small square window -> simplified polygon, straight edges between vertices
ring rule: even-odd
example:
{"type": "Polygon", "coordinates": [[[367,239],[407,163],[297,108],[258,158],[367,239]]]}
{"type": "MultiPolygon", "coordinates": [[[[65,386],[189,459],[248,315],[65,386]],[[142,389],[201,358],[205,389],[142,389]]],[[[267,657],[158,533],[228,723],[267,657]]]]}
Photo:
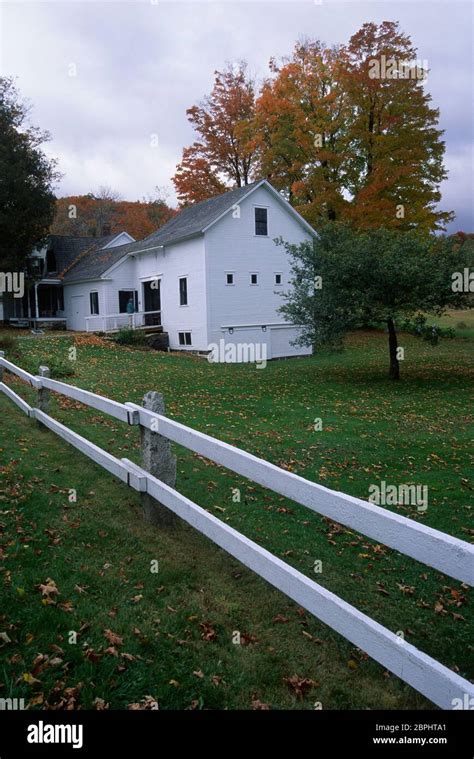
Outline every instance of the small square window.
{"type": "Polygon", "coordinates": [[[229,285],[233,285],[234,283],[234,274],[232,273],[227,273],[226,276],[226,284],[229,285]]]}
{"type": "Polygon", "coordinates": [[[282,283],[282,274],[280,273],[275,273],[275,285],[281,285],[282,283]]]}
{"type": "Polygon", "coordinates": [[[179,332],[178,335],[179,346],[188,346],[192,345],[191,337],[191,333],[189,332],[179,332]]]}
{"type": "Polygon", "coordinates": [[[258,276],[256,273],[252,273],[250,276],[250,284],[253,285],[257,285],[258,283],[258,276]]]}
{"type": "Polygon", "coordinates": [[[258,236],[268,236],[267,208],[255,208],[255,234],[258,236]]]}

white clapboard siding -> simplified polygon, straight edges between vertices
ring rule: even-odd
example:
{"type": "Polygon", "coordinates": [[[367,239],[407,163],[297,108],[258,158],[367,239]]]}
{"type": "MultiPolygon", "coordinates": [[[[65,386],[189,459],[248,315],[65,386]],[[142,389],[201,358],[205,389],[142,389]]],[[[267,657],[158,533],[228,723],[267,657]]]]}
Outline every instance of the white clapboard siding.
{"type": "Polygon", "coordinates": [[[0,356],[0,365],[2,366],[10,372],[18,376],[33,386],[38,387],[38,382],[40,378],[36,377],[0,356]]]}
{"type": "Polygon", "coordinates": [[[137,416],[132,414],[125,404],[120,403],[83,389],[59,381],[44,377],[35,377],[41,387],[47,388],[68,397],[76,400],[114,417],[123,422],[133,424],[133,418],[137,416]]]}
{"type": "Polygon", "coordinates": [[[142,425],[187,448],[308,508],[405,554],[467,584],[474,585],[474,547],[466,542],[370,503],[343,493],[332,490],[285,470],[237,448],[165,417],[154,413],[132,403],[126,403],[128,407],[137,411],[142,425]]]}
{"type": "Polygon", "coordinates": [[[119,460],[107,452],[71,430],[40,410],[35,408],[33,411],[34,418],[39,421],[69,443],[105,469],[123,481],[128,483],[129,479],[128,474],[128,468],[119,460]]]}
{"type": "MultiPolygon", "coordinates": [[[[474,698],[474,685],[421,651],[275,556],[190,500],[145,471],[141,470],[142,477],[146,478],[147,493],[271,584],[323,622],[335,630],[374,659],[443,709],[453,709],[453,699],[463,699],[465,693],[474,698]]],[[[136,475],[140,475],[140,468],[132,463],[132,470],[136,475]]]]}
{"type": "Polygon", "coordinates": [[[4,393],[7,397],[11,400],[25,413],[29,416],[32,409],[32,407],[12,390],[9,386],[2,382],[0,382],[0,392],[4,393]]]}

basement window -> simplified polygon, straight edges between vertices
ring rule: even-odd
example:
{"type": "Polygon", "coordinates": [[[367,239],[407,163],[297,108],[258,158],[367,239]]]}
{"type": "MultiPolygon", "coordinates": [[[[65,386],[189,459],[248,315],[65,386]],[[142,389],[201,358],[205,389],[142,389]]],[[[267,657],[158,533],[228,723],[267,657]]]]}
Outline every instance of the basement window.
{"type": "Polygon", "coordinates": [[[178,332],[178,337],[179,345],[182,346],[191,346],[192,344],[191,336],[191,332],[178,332]]]}

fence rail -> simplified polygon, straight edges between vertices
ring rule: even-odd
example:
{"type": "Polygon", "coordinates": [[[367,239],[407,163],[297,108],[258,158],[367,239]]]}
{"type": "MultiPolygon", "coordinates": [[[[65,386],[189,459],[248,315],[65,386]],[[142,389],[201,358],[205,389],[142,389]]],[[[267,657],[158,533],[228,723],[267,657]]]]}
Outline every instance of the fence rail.
{"type": "Polygon", "coordinates": [[[113,332],[125,327],[129,327],[136,329],[148,326],[161,326],[161,310],[152,310],[150,311],[136,311],[130,314],[125,312],[110,314],[103,314],[93,315],[85,317],[86,327],[86,331],[96,331],[113,332]],[[147,324],[147,318],[152,320],[154,324],[147,324]]]}
{"type": "MultiPolygon", "coordinates": [[[[1,381],[0,390],[27,414],[58,435],[102,467],[137,491],[147,494],[185,521],[329,626],[443,709],[452,709],[456,698],[462,703],[474,697],[474,685],[361,612],[214,516],[136,464],[126,459],[118,459],[57,421],[40,409],[31,407],[1,381]]],[[[474,549],[472,545],[350,496],[330,490],[284,470],[243,451],[132,403],[123,404],[46,377],[30,375],[9,362],[0,353],[0,368],[13,372],[32,384],[41,392],[46,388],[76,399],[127,423],[140,426],[190,449],[321,514],[348,526],[469,584],[473,585],[474,549]]]]}
{"type": "Polygon", "coordinates": [[[197,453],[314,511],[439,570],[458,580],[474,585],[474,548],[465,542],[390,511],[349,495],[327,488],[281,468],[233,446],[163,416],[157,415],[133,403],[126,403],[128,407],[138,413],[140,424],[197,453]]]}

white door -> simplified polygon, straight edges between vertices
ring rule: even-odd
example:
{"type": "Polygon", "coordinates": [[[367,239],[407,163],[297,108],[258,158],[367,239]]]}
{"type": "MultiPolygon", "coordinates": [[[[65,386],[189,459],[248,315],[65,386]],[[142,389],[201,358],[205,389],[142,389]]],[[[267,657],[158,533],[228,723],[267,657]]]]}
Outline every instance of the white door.
{"type": "Polygon", "coordinates": [[[71,297],[71,303],[70,312],[67,319],[67,326],[69,330],[82,331],[86,329],[85,320],[85,316],[84,295],[76,295],[71,297]]]}

